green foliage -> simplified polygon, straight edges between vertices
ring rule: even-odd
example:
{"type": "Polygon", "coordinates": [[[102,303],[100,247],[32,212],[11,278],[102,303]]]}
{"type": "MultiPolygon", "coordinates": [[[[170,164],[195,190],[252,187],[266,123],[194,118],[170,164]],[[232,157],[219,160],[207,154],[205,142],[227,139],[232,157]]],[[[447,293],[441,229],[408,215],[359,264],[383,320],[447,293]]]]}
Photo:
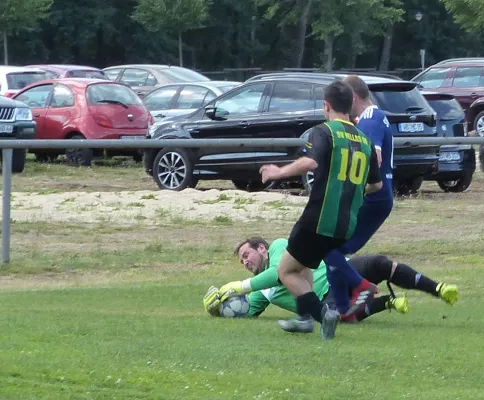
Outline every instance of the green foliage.
{"type": "Polygon", "coordinates": [[[482,0],[442,0],[446,7],[453,15],[456,22],[469,32],[484,32],[484,5],[482,0]]]}
{"type": "Polygon", "coordinates": [[[0,3],[0,31],[6,32],[7,34],[16,33],[20,31],[35,28],[38,21],[47,18],[49,15],[49,10],[54,0],[2,0],[0,3]]]}

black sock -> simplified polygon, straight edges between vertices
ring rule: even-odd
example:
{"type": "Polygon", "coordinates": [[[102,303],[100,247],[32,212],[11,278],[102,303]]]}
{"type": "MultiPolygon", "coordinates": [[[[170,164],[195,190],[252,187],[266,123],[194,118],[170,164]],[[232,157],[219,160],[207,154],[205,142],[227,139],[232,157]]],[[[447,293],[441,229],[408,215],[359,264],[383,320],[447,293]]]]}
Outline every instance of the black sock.
{"type": "Polygon", "coordinates": [[[375,298],[366,306],[364,310],[356,312],[355,314],[357,321],[361,321],[369,317],[369,316],[386,310],[385,304],[390,300],[391,296],[386,295],[375,298]]]}
{"type": "Polygon", "coordinates": [[[321,314],[323,303],[319,299],[315,292],[309,292],[296,298],[297,314],[301,316],[310,315],[317,321],[320,323],[322,322],[321,318],[321,314]]]}
{"type": "Polygon", "coordinates": [[[390,280],[393,284],[394,283],[400,287],[407,289],[416,289],[436,296],[439,294],[436,292],[437,284],[438,283],[419,273],[407,265],[406,264],[398,263],[394,273],[390,280]]]}

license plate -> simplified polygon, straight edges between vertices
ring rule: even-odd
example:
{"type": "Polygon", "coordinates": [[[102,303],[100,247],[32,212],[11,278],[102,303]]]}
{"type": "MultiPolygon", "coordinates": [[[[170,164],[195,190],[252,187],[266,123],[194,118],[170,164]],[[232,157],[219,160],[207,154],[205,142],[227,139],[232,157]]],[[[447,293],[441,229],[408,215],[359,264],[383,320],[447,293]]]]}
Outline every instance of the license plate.
{"type": "Polygon", "coordinates": [[[400,132],[409,133],[420,132],[424,131],[424,124],[421,122],[415,122],[413,123],[400,123],[398,126],[400,132]]]}
{"type": "Polygon", "coordinates": [[[444,153],[440,153],[439,160],[442,161],[460,161],[460,154],[457,152],[442,152],[444,153]]]}
{"type": "Polygon", "coordinates": [[[120,136],[120,140],[121,139],[136,140],[145,139],[145,136],[136,135],[136,136],[134,135],[132,136],[120,136]]]}
{"type": "Polygon", "coordinates": [[[0,133],[12,133],[13,131],[13,125],[1,124],[0,125],[0,133]]]}

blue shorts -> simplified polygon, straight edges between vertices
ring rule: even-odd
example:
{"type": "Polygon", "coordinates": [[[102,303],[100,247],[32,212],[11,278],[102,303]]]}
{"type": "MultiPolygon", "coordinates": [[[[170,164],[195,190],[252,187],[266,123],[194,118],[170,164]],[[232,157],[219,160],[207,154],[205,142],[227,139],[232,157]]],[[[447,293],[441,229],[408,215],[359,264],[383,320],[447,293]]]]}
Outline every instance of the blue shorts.
{"type": "Polygon", "coordinates": [[[339,250],[344,254],[354,254],[364,246],[376,232],[390,214],[393,207],[393,199],[378,201],[369,201],[365,200],[358,213],[357,225],[352,236],[339,250]]]}

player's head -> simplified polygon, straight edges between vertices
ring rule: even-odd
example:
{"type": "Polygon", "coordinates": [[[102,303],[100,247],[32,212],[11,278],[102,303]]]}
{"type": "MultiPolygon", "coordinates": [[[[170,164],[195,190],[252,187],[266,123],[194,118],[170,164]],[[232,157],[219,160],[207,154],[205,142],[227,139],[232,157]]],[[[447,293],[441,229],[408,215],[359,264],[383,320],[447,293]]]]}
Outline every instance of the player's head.
{"type": "Polygon", "coordinates": [[[269,246],[267,242],[263,238],[259,237],[252,237],[247,239],[242,242],[236,247],[235,252],[240,261],[244,266],[247,269],[255,275],[259,274],[264,270],[268,260],[268,250],[269,246]]]}
{"type": "Polygon", "coordinates": [[[353,93],[350,86],[342,81],[339,80],[332,83],[326,87],[324,95],[324,114],[328,120],[332,120],[338,117],[349,115],[352,108],[353,100],[353,93]]]}
{"type": "Polygon", "coordinates": [[[370,95],[370,91],[367,84],[361,78],[356,75],[349,75],[343,80],[353,89],[353,101],[352,116],[358,116],[367,108],[369,103],[371,103],[370,95]]]}

